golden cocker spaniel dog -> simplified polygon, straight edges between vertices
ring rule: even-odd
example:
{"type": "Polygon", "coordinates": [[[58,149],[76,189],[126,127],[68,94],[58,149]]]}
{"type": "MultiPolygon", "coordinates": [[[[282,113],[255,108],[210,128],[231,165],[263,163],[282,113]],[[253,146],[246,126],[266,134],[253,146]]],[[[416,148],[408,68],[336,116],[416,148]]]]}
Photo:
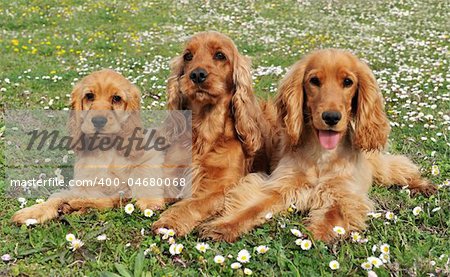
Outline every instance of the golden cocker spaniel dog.
{"type": "Polygon", "coordinates": [[[241,55],[231,39],[224,35],[216,32],[204,32],[195,35],[188,40],[181,56],[174,59],[171,65],[171,74],[168,81],[168,106],[170,110],[192,110],[192,196],[181,200],[161,214],[160,219],[153,224],[153,229],[156,233],[161,228],[172,228],[179,237],[185,235],[202,222],[215,215],[223,209],[226,192],[256,166],[255,157],[261,157],[266,156],[263,149],[265,143],[263,133],[267,128],[263,119],[263,114],[252,89],[251,67],[249,59],[241,55]]]}
{"type": "Polygon", "coordinates": [[[140,137],[145,137],[140,117],[140,91],[120,74],[112,70],[101,70],[84,77],[74,88],[71,95],[71,112],[69,122],[69,130],[76,156],[74,171],[74,180],[86,182],[52,194],[46,202],[22,209],[13,216],[12,221],[23,224],[28,219],[34,219],[41,223],[57,217],[60,213],[82,212],[89,208],[105,209],[117,206],[121,198],[125,199],[136,198],[139,209],[158,208],[164,204],[162,192],[157,192],[158,188],[146,188],[142,186],[129,186],[129,181],[148,177],[152,174],[162,176],[162,171],[157,167],[163,164],[163,153],[153,150],[149,151],[139,149],[133,144],[128,147],[127,142],[134,143],[127,139],[133,135],[140,137]],[[112,144],[101,146],[100,141],[111,143],[115,141],[125,141],[122,148],[116,147],[112,144]],[[93,186],[89,185],[96,181],[93,186]]]}
{"type": "Polygon", "coordinates": [[[224,215],[202,226],[203,236],[219,240],[232,241],[266,220],[266,215],[283,211],[293,204],[301,211],[310,211],[306,226],[314,238],[328,242],[332,241],[337,235],[333,230],[333,226],[341,226],[348,232],[365,228],[365,220],[372,207],[368,194],[373,179],[384,185],[396,184],[409,187],[412,192],[432,193],[436,188],[421,177],[418,168],[404,156],[390,155],[379,152],[385,147],[390,129],[388,120],[384,111],[383,99],[374,76],[368,66],[350,53],[342,50],[329,49],[313,52],[295,64],[282,81],[275,102],[279,115],[279,123],[283,126],[285,133],[285,150],[277,167],[270,176],[259,173],[249,174],[227,195],[224,215]]]}

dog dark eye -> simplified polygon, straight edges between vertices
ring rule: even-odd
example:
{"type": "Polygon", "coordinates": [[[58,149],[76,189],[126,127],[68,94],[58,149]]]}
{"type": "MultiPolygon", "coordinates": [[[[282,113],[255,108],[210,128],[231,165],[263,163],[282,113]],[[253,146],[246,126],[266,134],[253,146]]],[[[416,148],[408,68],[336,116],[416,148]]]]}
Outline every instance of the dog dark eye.
{"type": "Polygon", "coordinates": [[[116,95],[112,97],[112,102],[115,103],[119,103],[123,100],[122,99],[120,96],[116,95]]]}
{"type": "Polygon", "coordinates": [[[318,77],[312,77],[309,82],[311,82],[309,83],[315,86],[320,86],[320,81],[318,77]]]}
{"type": "Polygon", "coordinates": [[[214,59],[219,60],[225,60],[226,58],[225,54],[219,51],[220,52],[216,52],[214,56],[214,59]]]}
{"type": "Polygon", "coordinates": [[[353,81],[350,79],[349,78],[345,78],[343,83],[344,87],[349,87],[353,85],[353,81]]]}
{"type": "Polygon", "coordinates": [[[189,53],[185,53],[183,57],[184,61],[190,61],[194,58],[193,57],[192,53],[188,52],[189,53]]]}
{"type": "Polygon", "coordinates": [[[95,97],[94,93],[90,93],[92,92],[85,94],[85,96],[86,100],[91,101],[93,101],[95,97]]]}

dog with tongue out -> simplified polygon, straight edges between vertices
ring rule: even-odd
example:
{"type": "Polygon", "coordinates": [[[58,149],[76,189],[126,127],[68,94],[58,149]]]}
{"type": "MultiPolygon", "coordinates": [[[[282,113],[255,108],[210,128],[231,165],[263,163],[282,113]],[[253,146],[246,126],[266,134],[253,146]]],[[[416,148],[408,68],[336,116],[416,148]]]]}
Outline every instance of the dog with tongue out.
{"type": "Polygon", "coordinates": [[[382,185],[393,185],[408,186],[413,193],[420,192],[429,195],[435,191],[435,187],[426,180],[421,178],[418,168],[405,156],[387,154],[382,151],[386,144],[390,129],[388,120],[384,111],[383,99],[375,78],[368,66],[351,53],[343,50],[327,49],[313,52],[294,65],[282,81],[275,102],[279,118],[279,125],[283,127],[285,146],[278,165],[270,176],[257,173],[248,175],[233,189],[227,195],[223,216],[208,222],[201,235],[220,240],[233,241],[242,234],[248,232],[255,226],[264,222],[267,214],[273,214],[287,209],[293,203],[302,212],[310,211],[306,226],[315,238],[329,242],[337,237],[337,233],[332,230],[336,226],[342,226],[347,233],[365,228],[366,215],[373,207],[368,195],[373,180],[382,185]]]}

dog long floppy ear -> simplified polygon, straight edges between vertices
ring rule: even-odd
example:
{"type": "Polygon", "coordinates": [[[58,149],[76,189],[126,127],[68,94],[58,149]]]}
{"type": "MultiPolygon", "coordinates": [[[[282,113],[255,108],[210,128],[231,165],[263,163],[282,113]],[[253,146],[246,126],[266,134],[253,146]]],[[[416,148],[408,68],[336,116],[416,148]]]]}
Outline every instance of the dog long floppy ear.
{"type": "MultiPolygon", "coordinates": [[[[126,107],[125,114],[128,118],[122,125],[122,130],[120,135],[124,140],[127,144],[129,142],[129,138],[134,135],[137,138],[143,138],[143,128],[141,116],[140,112],[141,104],[141,94],[139,89],[134,85],[130,84],[130,85],[127,89],[126,94],[128,95],[127,99],[127,103],[126,107]]],[[[143,150],[136,150],[137,144],[134,140],[133,144],[129,151],[128,156],[129,158],[133,158],[138,157],[143,155],[143,150]]],[[[126,150],[122,151],[122,153],[122,154],[126,153],[126,150]]]]}
{"type": "Polygon", "coordinates": [[[390,130],[389,123],[384,110],[384,101],[381,93],[374,76],[369,67],[364,63],[360,61],[359,70],[357,74],[358,80],[358,91],[354,103],[356,102],[356,107],[354,107],[355,119],[355,125],[354,144],[363,151],[381,150],[385,147],[390,130]]]}
{"type": "Polygon", "coordinates": [[[68,127],[69,134],[72,139],[71,149],[75,151],[81,146],[80,143],[81,143],[80,139],[82,135],[81,128],[82,119],[81,118],[81,114],[83,110],[82,103],[82,81],[76,84],[71,93],[71,99],[69,116],[68,127]]]}
{"type": "Polygon", "coordinates": [[[185,98],[182,94],[179,87],[178,79],[184,74],[183,69],[183,58],[184,57],[180,56],[173,59],[170,64],[171,73],[168,79],[167,89],[168,99],[168,110],[186,110],[185,103],[185,98]]]}
{"type": "Polygon", "coordinates": [[[304,96],[303,85],[303,81],[307,62],[305,58],[293,65],[293,66],[281,82],[277,95],[275,99],[275,104],[278,110],[279,115],[282,120],[282,125],[285,129],[289,139],[289,142],[293,147],[299,143],[300,135],[303,129],[304,122],[303,107],[304,96]]]}
{"type": "Polygon", "coordinates": [[[234,56],[233,73],[233,78],[235,90],[232,100],[232,108],[235,121],[235,128],[238,135],[242,142],[245,151],[248,156],[253,156],[262,145],[262,137],[260,125],[258,121],[263,119],[263,115],[255,95],[253,94],[251,72],[251,64],[250,59],[241,55],[236,51],[234,56]]]}

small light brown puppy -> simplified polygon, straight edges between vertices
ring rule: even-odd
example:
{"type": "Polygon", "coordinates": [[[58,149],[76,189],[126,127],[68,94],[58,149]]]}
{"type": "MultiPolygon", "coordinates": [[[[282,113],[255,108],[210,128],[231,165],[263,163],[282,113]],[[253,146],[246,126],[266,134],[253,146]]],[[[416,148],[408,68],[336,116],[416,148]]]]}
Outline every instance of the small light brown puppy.
{"type": "MultiPolygon", "coordinates": [[[[81,143],[73,146],[77,156],[74,171],[74,180],[87,181],[99,180],[95,186],[84,185],[74,186],[69,189],[52,194],[46,202],[22,209],[13,216],[12,221],[23,224],[28,219],[35,219],[40,223],[56,218],[59,214],[75,211],[82,212],[89,208],[105,209],[117,206],[120,200],[119,192],[123,192],[123,199],[137,198],[137,206],[141,209],[162,207],[164,203],[157,191],[150,191],[142,186],[128,187],[129,179],[137,180],[154,174],[162,176],[161,172],[155,165],[163,165],[163,153],[156,151],[150,151],[136,150],[136,146],[131,147],[129,153],[115,147],[105,150],[97,149],[81,149],[81,143]],[[114,182],[115,185],[106,186],[106,182],[114,182]]],[[[139,136],[143,137],[140,116],[140,91],[120,74],[112,70],[102,70],[93,73],[82,79],[74,88],[71,95],[71,114],[69,122],[69,130],[74,143],[91,138],[95,135],[102,139],[122,138],[126,143],[134,131],[139,136]]],[[[99,143],[99,139],[93,142],[99,143]]]]}
{"type": "Polygon", "coordinates": [[[309,211],[307,225],[314,238],[328,242],[332,241],[337,235],[333,232],[333,226],[342,226],[348,232],[365,228],[367,213],[373,208],[368,193],[374,178],[379,184],[409,186],[411,192],[434,193],[435,187],[421,177],[418,168],[404,156],[388,155],[380,152],[386,144],[390,128],[384,109],[383,100],[374,76],[368,66],[350,53],[342,50],[329,49],[313,52],[295,64],[282,81],[275,102],[278,110],[280,126],[284,126],[286,143],[282,157],[277,167],[269,177],[263,174],[249,174],[227,195],[224,215],[201,227],[203,236],[219,240],[233,241],[256,226],[263,223],[268,213],[277,213],[286,209],[293,203],[301,211],[309,211]]]}
{"type": "MultiPolygon", "coordinates": [[[[268,132],[264,119],[263,113],[252,90],[252,82],[250,70],[250,61],[239,53],[232,40],[224,35],[216,32],[203,32],[195,35],[188,40],[181,56],[174,59],[171,66],[172,72],[168,82],[168,105],[170,110],[192,110],[192,197],[180,200],[161,215],[160,219],[153,224],[153,228],[156,233],[160,227],[171,228],[180,236],[185,235],[203,221],[217,214],[223,209],[225,194],[232,187],[255,166],[254,160],[258,153],[264,146],[263,132],[268,132]]],[[[165,160],[170,159],[170,152],[165,160]]]]}

